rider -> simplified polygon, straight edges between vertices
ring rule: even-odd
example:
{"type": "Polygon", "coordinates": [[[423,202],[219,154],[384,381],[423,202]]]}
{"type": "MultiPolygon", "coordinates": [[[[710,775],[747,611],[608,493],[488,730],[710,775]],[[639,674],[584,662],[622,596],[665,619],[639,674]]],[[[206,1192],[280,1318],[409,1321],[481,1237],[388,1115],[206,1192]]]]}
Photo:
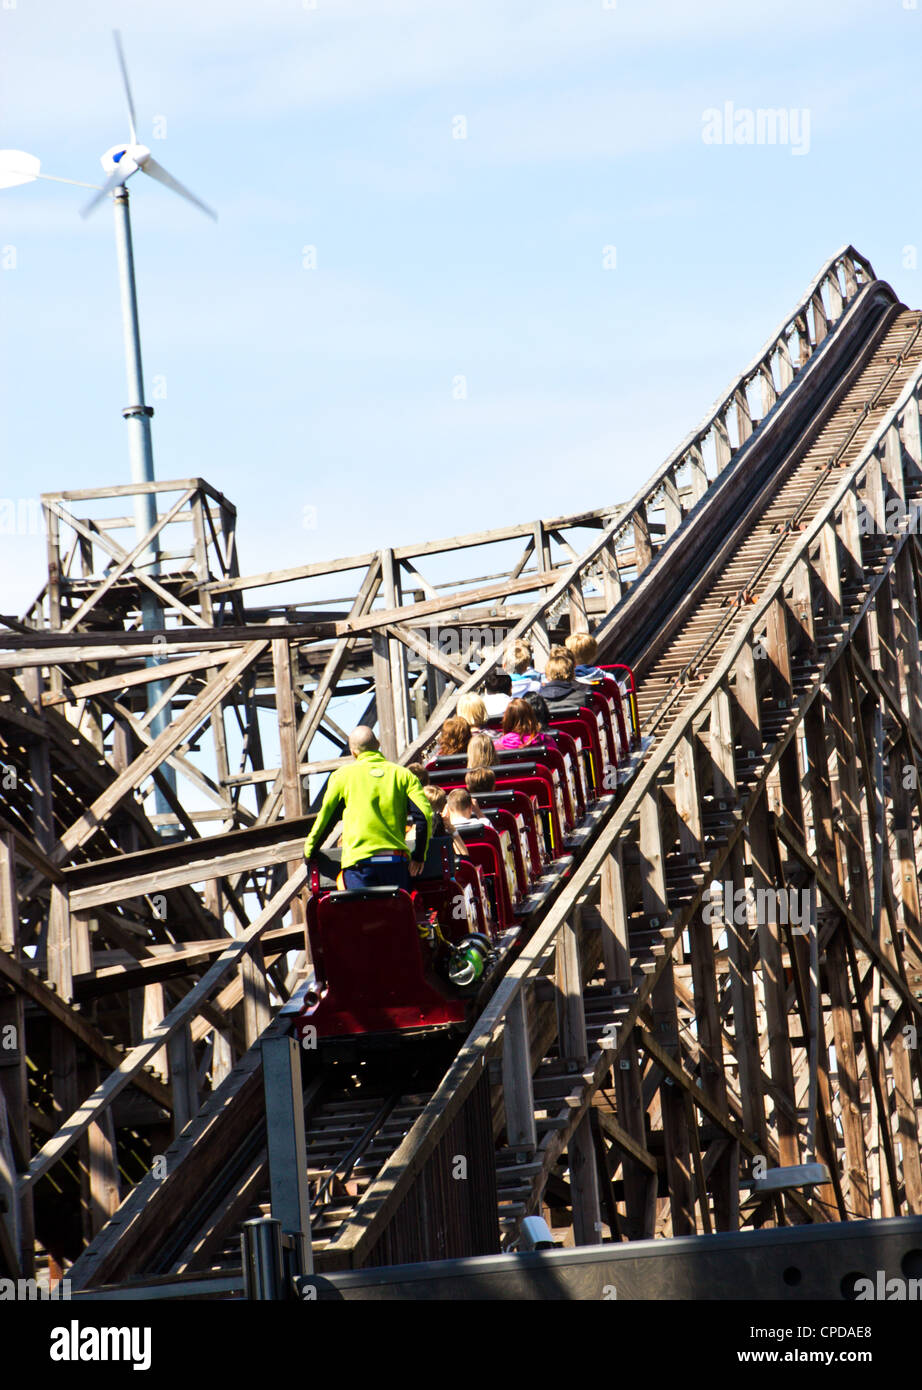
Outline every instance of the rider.
{"type": "Polygon", "coordinates": [[[349,748],[355,762],[337,769],[329,779],[318,817],[304,845],[305,858],[311,860],[331,825],[342,815],[342,872],[346,891],[388,885],[408,890],[411,878],[421,874],[432,829],[432,808],[417,777],[405,767],[388,762],[380,752],[377,738],[371,728],[359,725],[349,736],[349,748]],[[415,824],[416,836],[411,858],[406,845],[406,829],[408,818],[415,824]]]}

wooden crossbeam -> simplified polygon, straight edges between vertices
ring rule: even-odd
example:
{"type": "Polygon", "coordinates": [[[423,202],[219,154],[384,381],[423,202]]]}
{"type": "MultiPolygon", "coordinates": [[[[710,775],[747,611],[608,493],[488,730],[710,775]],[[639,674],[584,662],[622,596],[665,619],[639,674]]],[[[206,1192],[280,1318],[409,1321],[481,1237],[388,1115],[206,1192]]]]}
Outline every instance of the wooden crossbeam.
{"type": "Polygon", "coordinates": [[[459,591],[420,603],[372,612],[361,617],[346,619],[336,624],[337,635],[343,636],[385,628],[396,623],[410,622],[416,624],[419,619],[457,610],[494,599],[502,599],[511,594],[549,587],[557,580],[559,572],[552,570],[522,576],[468,591],[459,591]]]}
{"type": "Polygon", "coordinates": [[[242,675],[267,647],[265,640],[248,643],[238,656],[228,661],[218,674],[175,720],[101,793],[87,810],[61,837],[51,857],[57,863],[63,863],[74,850],[91,838],[105,819],[126,795],[137,786],[180,744],[197,728],[233,687],[242,675]]]}
{"type": "MultiPolygon", "coordinates": [[[[119,561],[62,627],[62,632],[74,631],[91,610],[96,607],[104,596],[131,567],[140,556],[150,547],[151,543],[172,520],[182,508],[194,495],[194,490],[188,490],[182,494],[167,513],[157,519],[155,523],[119,561]]],[[[204,621],[196,615],[196,621],[200,624],[204,621]]]]}
{"type": "MultiPolygon", "coordinates": [[[[101,545],[117,562],[125,560],[129,552],[102,532],[61,508],[52,500],[46,504],[62,520],[90,542],[101,545]]],[[[132,576],[153,592],[167,608],[179,610],[194,626],[207,627],[207,622],[198,614],[166,589],[142,569],[135,569],[132,576]]]]}
{"type": "Polygon", "coordinates": [[[278,891],[244,934],[228,942],[219,957],[196,985],[137,1046],[133,1047],[113,1071],[73,1113],[31,1160],[28,1171],[21,1179],[21,1188],[32,1185],[60,1159],[161,1048],[198,1014],[219,985],[228,980],[254,944],[287,907],[293,897],[301,890],[307,879],[307,866],[302,864],[278,891]]]}
{"type": "Polygon", "coordinates": [[[98,695],[128,689],[154,681],[167,680],[222,665],[239,653],[240,648],[232,646],[200,655],[123,672],[113,676],[78,683],[61,692],[53,691],[43,693],[41,703],[46,707],[94,697],[98,695]]]}

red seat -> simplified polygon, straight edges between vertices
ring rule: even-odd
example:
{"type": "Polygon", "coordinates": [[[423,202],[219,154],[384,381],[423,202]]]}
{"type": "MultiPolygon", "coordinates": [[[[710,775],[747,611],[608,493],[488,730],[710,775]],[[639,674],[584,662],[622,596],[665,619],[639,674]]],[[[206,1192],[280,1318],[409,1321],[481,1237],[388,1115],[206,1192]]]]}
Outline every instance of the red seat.
{"type": "Polygon", "coordinates": [[[496,826],[498,830],[506,832],[509,836],[514,859],[519,897],[527,894],[530,884],[530,880],[526,865],[519,828],[515,816],[511,811],[498,807],[481,808],[483,816],[496,826]]]}
{"type": "Polygon", "coordinates": [[[465,844],[468,855],[474,864],[480,867],[492,886],[496,911],[495,915],[498,928],[503,931],[516,925],[513,903],[509,892],[504,855],[499,835],[493,826],[477,826],[469,828],[456,826],[456,831],[465,844]]]}
{"type": "Polygon", "coordinates": [[[586,694],[582,698],[582,703],[594,712],[607,763],[617,766],[620,760],[620,753],[615,731],[611,704],[604,694],[587,685],[586,694]]]}
{"type": "Polygon", "coordinates": [[[552,710],[549,733],[559,729],[580,740],[587,762],[586,769],[589,782],[597,797],[606,793],[605,773],[608,760],[603,750],[596,713],[581,703],[578,709],[575,705],[557,713],[552,710]]]}
{"type": "MultiPolygon", "coordinates": [[[[440,932],[445,941],[455,943],[468,934],[469,928],[466,915],[459,900],[463,900],[464,888],[457,878],[427,879],[420,878],[414,880],[415,886],[411,893],[417,921],[428,921],[435,914],[440,932]]],[[[480,930],[478,913],[478,930],[480,930]]]]}
{"type": "Polygon", "coordinates": [[[463,1022],[466,1012],[465,1000],[450,996],[448,987],[427,971],[415,913],[410,896],[401,890],[367,890],[327,894],[311,901],[313,909],[308,915],[308,928],[318,981],[323,987],[319,1000],[305,1007],[295,1027],[299,1039],[308,1025],[316,1028],[318,1037],[339,1037],[407,1030],[463,1022]]]}
{"type": "Polygon", "coordinates": [[[455,876],[462,889],[468,886],[471,890],[478,918],[478,930],[492,939],[496,936],[496,927],[492,917],[489,902],[480,869],[469,859],[459,857],[456,863],[455,876]]]}
{"type": "Polygon", "coordinates": [[[547,730],[564,757],[565,762],[572,778],[576,801],[575,806],[577,817],[579,820],[585,815],[588,803],[585,771],[574,736],[558,727],[554,727],[547,730]]]}
{"type": "Polygon", "coordinates": [[[497,807],[510,810],[514,817],[520,817],[524,825],[530,856],[535,874],[540,874],[542,866],[547,859],[542,846],[536,805],[532,798],[524,793],[506,786],[500,786],[495,792],[478,794],[477,799],[478,805],[486,809],[497,807]]]}
{"type": "Polygon", "coordinates": [[[640,733],[636,699],[636,687],[632,669],[628,665],[616,664],[604,664],[600,669],[608,673],[618,682],[619,688],[627,689],[627,721],[629,728],[630,746],[635,749],[640,747],[640,733]]]}

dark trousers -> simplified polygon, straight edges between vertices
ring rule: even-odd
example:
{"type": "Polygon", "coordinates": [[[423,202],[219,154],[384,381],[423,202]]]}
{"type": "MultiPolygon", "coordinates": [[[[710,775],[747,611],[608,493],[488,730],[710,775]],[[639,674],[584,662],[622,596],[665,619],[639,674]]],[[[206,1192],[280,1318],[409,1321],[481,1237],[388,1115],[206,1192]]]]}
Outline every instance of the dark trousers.
{"type": "Polygon", "coordinates": [[[343,871],[344,886],[347,891],[375,887],[394,887],[409,891],[410,881],[408,861],[404,859],[396,859],[392,861],[374,861],[367,859],[354,864],[343,871]]]}

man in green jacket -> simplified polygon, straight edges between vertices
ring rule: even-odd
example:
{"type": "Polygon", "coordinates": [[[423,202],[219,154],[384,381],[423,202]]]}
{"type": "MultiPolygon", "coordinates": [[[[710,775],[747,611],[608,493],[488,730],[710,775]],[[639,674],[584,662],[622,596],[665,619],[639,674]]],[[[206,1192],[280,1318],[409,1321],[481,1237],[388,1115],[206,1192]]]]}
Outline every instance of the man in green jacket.
{"type": "Polygon", "coordinates": [[[382,755],[373,729],[360,725],[349,735],[349,749],[356,762],[336,770],[329,779],[319,815],[305,843],[304,856],[310,861],[334,822],[342,815],[342,866],[344,887],[349,890],[380,886],[409,889],[410,879],[422,872],[432,828],[432,811],[418,778],[404,767],[388,762],[382,755]],[[406,844],[407,818],[412,819],[417,833],[411,860],[406,844]]]}

